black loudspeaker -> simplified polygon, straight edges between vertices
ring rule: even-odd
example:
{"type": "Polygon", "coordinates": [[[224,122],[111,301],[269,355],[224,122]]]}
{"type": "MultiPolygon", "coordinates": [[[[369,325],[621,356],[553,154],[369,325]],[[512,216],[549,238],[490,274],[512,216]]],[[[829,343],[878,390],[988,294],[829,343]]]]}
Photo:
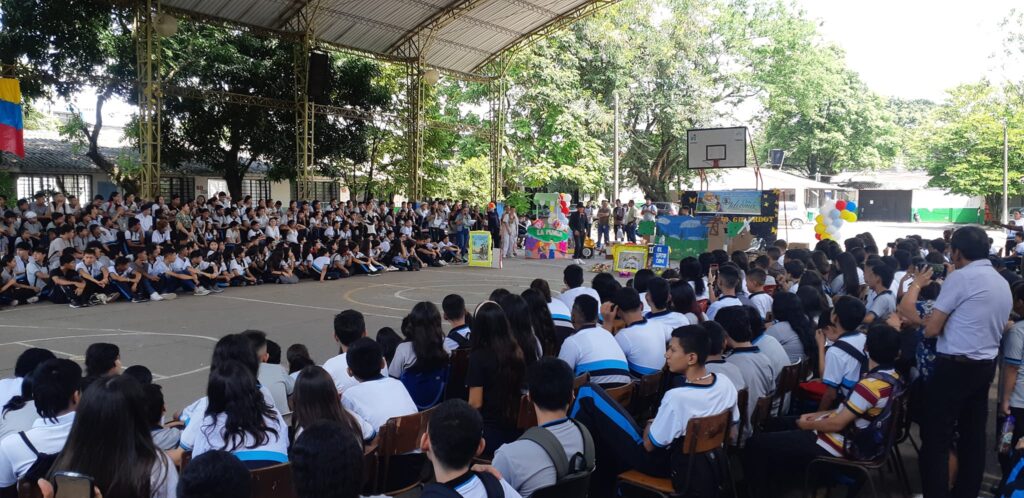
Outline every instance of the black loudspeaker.
{"type": "Polygon", "coordinates": [[[325,95],[328,76],[329,78],[329,58],[327,54],[323,53],[311,52],[309,55],[309,68],[307,86],[307,91],[309,96],[317,101],[321,101],[325,95]]]}

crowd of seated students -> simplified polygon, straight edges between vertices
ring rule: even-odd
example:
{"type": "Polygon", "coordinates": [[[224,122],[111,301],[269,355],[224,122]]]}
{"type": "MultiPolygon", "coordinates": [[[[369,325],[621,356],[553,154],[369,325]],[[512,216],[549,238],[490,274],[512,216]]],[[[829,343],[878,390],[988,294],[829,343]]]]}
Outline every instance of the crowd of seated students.
{"type": "Polygon", "coordinates": [[[469,229],[493,231],[497,247],[499,234],[496,212],[471,206],[467,201],[434,200],[414,203],[356,202],[291,201],[288,205],[269,199],[232,199],[222,192],[208,199],[182,200],[178,196],[147,201],[115,192],[106,197],[99,196],[85,204],[56,192],[51,198],[41,193],[10,206],[0,197],[0,306],[13,306],[45,300],[80,307],[105,304],[118,298],[133,302],[169,300],[182,291],[200,295],[222,292],[227,287],[271,283],[294,284],[302,280],[329,281],[356,275],[376,276],[389,271],[411,271],[466,262],[469,229]]]}
{"type": "MultiPolygon", "coordinates": [[[[607,274],[598,274],[587,287],[581,266],[566,266],[560,295],[540,278],[520,294],[497,288],[471,312],[458,294],[414,305],[397,330],[383,329],[371,340],[362,314],[352,309],[339,312],[331,325],[338,355],[314,359],[303,344],[288,346],[283,367],[280,346],[253,329],[223,336],[213,348],[206,391],[181,411],[168,417],[162,394],[145,367],[123,369],[116,345],[96,343],[85,351],[86,370],[43,349],[27,349],[17,361],[13,378],[0,380],[0,487],[10,487],[20,480],[46,480],[65,470],[90,475],[103,496],[248,497],[250,471],[290,462],[297,497],[355,497],[364,492],[364,453],[372,453],[388,421],[430,410],[418,450],[399,456],[386,490],[423,481],[422,497],[527,497],[560,481],[558,460],[570,473],[591,472],[590,497],[629,495],[619,474],[631,470],[669,479],[671,486],[692,496],[716,496],[728,482],[730,459],[723,447],[694,455],[680,451],[691,419],[725,416],[731,429],[725,443],[739,449],[749,496],[779,496],[786,487],[803,482],[806,464],[818,457],[854,458],[847,446],[852,433],[878,429],[871,423],[909,396],[919,396],[934,371],[936,341],[922,329],[943,282],[926,262],[948,257],[935,247],[958,248],[957,236],[949,246],[901,238],[881,256],[869,234],[838,243],[825,240],[813,250],[773,248],[749,263],[746,255],[716,251],[685,260],[658,276],[644,269],[624,284],[607,274]],[[648,412],[623,407],[609,392],[660,374],[660,388],[648,412]],[[782,373],[796,365],[801,373],[799,389],[777,396],[782,373]],[[756,401],[773,398],[771,417],[756,419],[756,401]],[[530,405],[537,429],[524,430],[523,400],[530,405]],[[453,357],[465,354],[466,371],[455,372],[453,357]],[[180,474],[177,467],[187,451],[192,459],[180,474]]],[[[1014,325],[1006,334],[1000,411],[1024,415],[1024,380],[1017,380],[1024,343],[1024,327],[1014,325]]],[[[1024,312],[1024,284],[1013,288],[1015,311],[1024,312]]],[[[959,271],[949,264],[947,278],[959,271]]]]}

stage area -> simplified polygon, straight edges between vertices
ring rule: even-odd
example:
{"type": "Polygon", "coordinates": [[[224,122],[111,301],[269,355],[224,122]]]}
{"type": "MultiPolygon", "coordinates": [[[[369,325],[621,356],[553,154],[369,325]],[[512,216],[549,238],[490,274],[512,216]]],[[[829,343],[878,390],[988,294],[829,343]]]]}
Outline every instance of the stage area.
{"type": "Polygon", "coordinates": [[[506,260],[504,270],[466,267],[428,268],[418,272],[395,272],[376,277],[359,276],[332,282],[303,281],[295,285],[266,284],[262,286],[226,289],[223,293],[200,297],[183,294],[176,300],[135,304],[120,301],[108,305],[77,309],[46,303],[8,308],[0,312],[0,376],[11,376],[16,358],[26,348],[35,346],[47,348],[59,355],[83,362],[85,349],[92,342],[111,342],[120,346],[124,366],[139,364],[149,367],[164,390],[168,411],[175,412],[204,393],[210,357],[214,343],[220,336],[249,329],[263,330],[285,350],[292,343],[306,343],[316,363],[320,364],[337,353],[332,326],[333,315],[345,309],[354,308],[364,313],[371,337],[379,328],[388,326],[398,330],[402,319],[416,302],[427,300],[439,305],[444,296],[450,293],[461,293],[471,310],[495,288],[504,287],[517,293],[527,288],[534,278],[545,278],[554,292],[561,289],[562,268],[572,260],[506,260]]]}

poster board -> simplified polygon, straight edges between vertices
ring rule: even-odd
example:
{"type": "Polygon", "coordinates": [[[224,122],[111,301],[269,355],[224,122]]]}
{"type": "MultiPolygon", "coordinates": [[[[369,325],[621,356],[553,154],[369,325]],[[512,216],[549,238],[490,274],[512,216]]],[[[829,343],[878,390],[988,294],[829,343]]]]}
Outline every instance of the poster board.
{"type": "Polygon", "coordinates": [[[687,191],[682,193],[680,200],[682,208],[689,208],[694,215],[658,216],[658,231],[654,243],[669,245],[672,258],[696,256],[703,252],[717,249],[742,250],[753,248],[765,248],[777,239],[779,190],[756,191],[687,191]],[[759,212],[754,209],[754,199],[756,199],[759,212]]]}
{"type": "Polygon", "coordinates": [[[652,246],[651,256],[652,254],[651,268],[655,270],[660,270],[667,269],[670,265],[670,249],[668,245],[661,244],[657,244],[652,246]]]}
{"type": "Polygon", "coordinates": [[[492,267],[494,262],[493,242],[489,231],[471,231],[469,234],[469,242],[468,246],[469,250],[469,257],[468,262],[469,266],[484,267],[492,267]]]}
{"type": "Polygon", "coordinates": [[[624,273],[633,273],[646,267],[647,259],[647,246],[626,244],[617,244],[613,250],[613,267],[614,271],[624,273]]]}
{"type": "Polygon", "coordinates": [[[536,217],[527,228],[527,234],[524,246],[527,259],[545,259],[568,258],[570,233],[568,226],[569,205],[571,201],[571,195],[563,193],[536,193],[533,198],[533,213],[536,217]]]}

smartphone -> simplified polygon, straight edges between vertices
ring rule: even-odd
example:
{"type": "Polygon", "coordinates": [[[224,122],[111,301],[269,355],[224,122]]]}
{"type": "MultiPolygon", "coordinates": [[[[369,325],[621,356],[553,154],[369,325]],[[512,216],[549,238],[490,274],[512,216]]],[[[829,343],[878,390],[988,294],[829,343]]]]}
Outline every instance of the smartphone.
{"type": "Polygon", "coordinates": [[[945,264],[931,264],[931,265],[933,271],[932,280],[943,278],[943,280],[946,276],[946,268],[945,264]]]}
{"type": "Polygon", "coordinates": [[[719,268],[719,264],[711,264],[709,267],[709,275],[713,277],[717,277],[719,268]]]}
{"type": "Polygon", "coordinates": [[[79,473],[66,471],[56,472],[52,480],[55,490],[55,498],[94,498],[94,481],[92,477],[79,473]]]}

